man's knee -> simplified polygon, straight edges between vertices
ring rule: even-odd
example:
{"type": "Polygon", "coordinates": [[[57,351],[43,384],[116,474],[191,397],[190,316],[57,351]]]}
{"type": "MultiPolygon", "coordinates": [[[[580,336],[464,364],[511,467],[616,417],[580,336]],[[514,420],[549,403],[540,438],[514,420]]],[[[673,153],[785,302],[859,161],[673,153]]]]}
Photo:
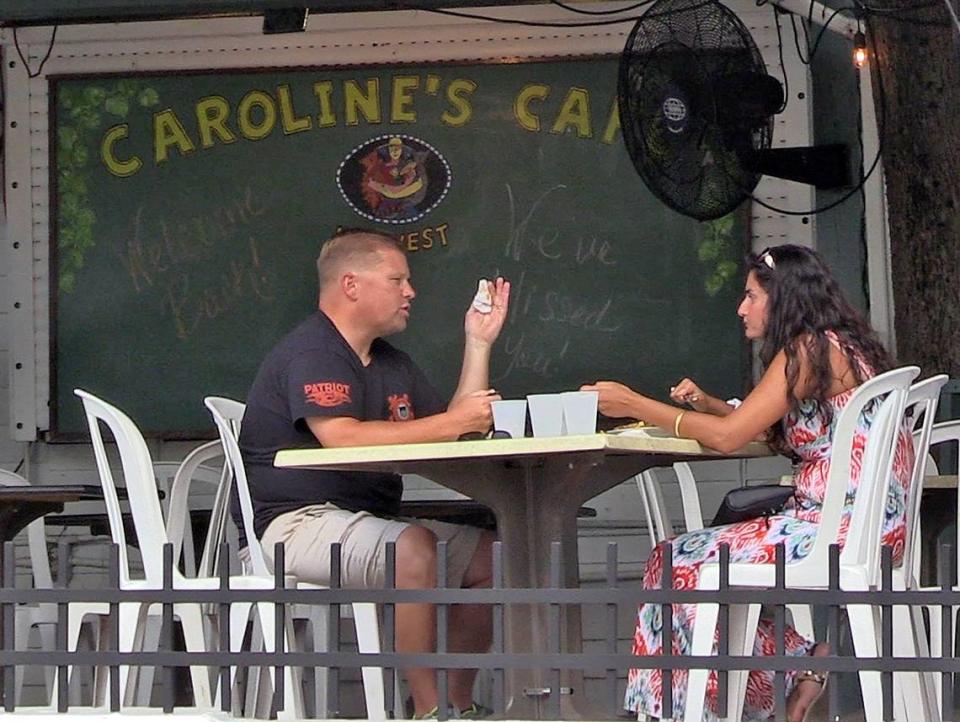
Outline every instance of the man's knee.
{"type": "Polygon", "coordinates": [[[399,536],[396,543],[396,583],[398,587],[413,588],[430,588],[436,586],[436,553],[437,537],[431,530],[411,523],[399,536]]]}

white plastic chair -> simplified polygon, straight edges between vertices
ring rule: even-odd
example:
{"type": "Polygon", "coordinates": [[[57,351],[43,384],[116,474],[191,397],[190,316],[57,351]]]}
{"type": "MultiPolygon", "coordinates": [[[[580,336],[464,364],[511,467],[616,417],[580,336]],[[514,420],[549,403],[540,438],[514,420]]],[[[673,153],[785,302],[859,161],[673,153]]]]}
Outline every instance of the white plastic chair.
{"type": "MultiPolygon", "coordinates": [[[[944,444],[955,444],[956,453],[960,456],[960,418],[933,424],[930,436],[930,447],[944,444]]],[[[935,658],[943,657],[941,606],[937,605],[928,605],[929,623],[929,643],[930,655],[935,658]]],[[[914,555],[914,562],[911,568],[914,574],[914,581],[918,589],[927,590],[939,589],[941,587],[919,587],[920,525],[918,522],[912,548],[914,555]]],[[[918,463],[924,475],[944,473],[944,469],[938,469],[932,458],[918,456],[918,463]]],[[[956,626],[959,607],[951,604],[950,611],[951,627],[954,631],[952,646],[956,646],[957,631],[956,626]]],[[[942,699],[942,679],[940,673],[935,673],[933,682],[937,701],[942,699]]],[[[954,543],[958,546],[954,551],[960,559],[960,531],[954,543]]],[[[916,515],[919,523],[919,512],[921,489],[916,502],[916,515]]],[[[958,514],[956,518],[960,520],[960,493],[958,493],[958,514]]],[[[954,583],[952,591],[960,591],[960,585],[954,583]]],[[[960,472],[960,468],[951,470],[955,473],[960,472]]],[[[920,432],[915,432],[916,439],[920,432]]]]}
{"type": "MultiPolygon", "coordinates": [[[[934,422],[942,389],[949,379],[947,375],[940,374],[916,383],[910,388],[906,401],[905,411],[908,421],[914,426],[913,437],[915,455],[906,503],[906,527],[904,553],[901,565],[894,568],[892,582],[896,590],[919,589],[920,547],[920,507],[926,463],[935,427],[934,422]]],[[[939,709],[940,702],[939,673],[898,672],[893,676],[903,696],[907,713],[920,712],[919,720],[940,718],[939,709]]],[[[893,607],[893,624],[899,633],[894,635],[894,657],[931,657],[920,606],[908,607],[898,605],[893,607]]]]}
{"type": "MultiPolygon", "coordinates": [[[[920,370],[914,366],[891,370],[866,381],[856,389],[836,420],[829,472],[819,527],[810,552],[805,558],[785,566],[785,583],[788,588],[821,589],[828,587],[829,548],[838,538],[850,474],[856,428],[860,414],[867,405],[882,399],[869,431],[865,453],[862,458],[860,478],[846,540],[840,558],[840,585],[843,590],[865,590],[875,585],[879,577],[880,530],[898,433],[902,427],[908,389],[920,370]]],[[[847,610],[855,652],[858,657],[870,658],[879,656],[879,643],[873,609],[868,605],[850,605],[847,610]]],[[[730,655],[751,656],[760,612],[758,604],[730,607],[730,655]]],[[[712,654],[719,609],[718,603],[698,604],[690,654],[706,656],[712,654]]],[[[729,586],[772,587],[775,582],[775,566],[770,564],[730,563],[729,568],[729,586]]],[[[701,722],[709,671],[704,669],[691,669],[688,678],[684,719],[688,722],[701,722]]],[[[882,720],[882,691],[880,671],[864,670],[859,673],[867,722],[882,720]]],[[[742,715],[747,672],[730,672],[727,716],[738,721],[742,715]]],[[[719,564],[711,563],[701,566],[699,589],[719,589],[719,564]]],[[[899,695],[894,695],[897,707],[902,701],[899,695]]]]}
{"type": "Polygon", "coordinates": [[[226,539],[226,524],[229,514],[230,471],[225,461],[220,440],[213,440],[193,449],[179,465],[170,485],[169,502],[166,526],[169,539],[173,545],[174,559],[181,559],[184,572],[187,576],[216,576],[220,570],[218,557],[220,544],[226,539]],[[215,489],[201,557],[197,562],[193,560],[193,536],[186,531],[191,528],[189,498],[197,481],[214,485],[215,489]],[[219,460],[219,469],[210,468],[209,462],[219,460]]]}
{"type": "MultiPolygon", "coordinates": [[[[228,468],[223,462],[222,445],[216,440],[205,443],[189,452],[181,462],[154,462],[153,469],[158,481],[158,487],[165,492],[167,537],[173,548],[173,563],[179,566],[187,577],[217,577],[219,572],[218,560],[220,545],[225,536],[230,477],[228,468]],[[200,561],[195,561],[194,542],[190,520],[190,498],[198,482],[214,486],[215,491],[200,561]],[[219,469],[209,466],[214,460],[220,460],[219,469]]],[[[135,684],[137,691],[136,706],[148,706],[152,690],[155,667],[140,668],[135,684]]],[[[144,649],[154,649],[158,647],[160,631],[159,619],[151,618],[144,633],[144,649]]]]}
{"type": "MultiPolygon", "coordinates": [[[[249,567],[253,574],[270,575],[274,572],[268,563],[255,532],[252,499],[238,443],[240,427],[245,408],[243,403],[227,398],[210,396],[205,398],[204,402],[216,422],[227,463],[232,472],[241,513],[249,558],[249,567]]],[[[380,653],[379,624],[375,603],[353,603],[352,607],[359,653],[380,653]]],[[[362,667],[362,676],[368,720],[386,720],[385,697],[382,669],[378,667],[362,667]]],[[[313,632],[314,650],[327,649],[329,637],[325,610],[317,605],[294,605],[290,617],[308,620],[313,632]]],[[[327,715],[327,677],[325,668],[316,668],[316,714],[321,717],[327,715]]],[[[320,585],[298,580],[295,585],[300,589],[325,589],[320,585]]]]}
{"type": "MultiPolygon", "coordinates": [[[[55,637],[57,618],[57,609],[55,604],[36,604],[34,605],[18,605],[15,614],[15,649],[26,649],[31,628],[36,627],[40,637],[41,649],[48,651],[55,651],[55,637]]],[[[49,558],[46,543],[45,524],[42,517],[29,524],[26,528],[34,589],[51,589],[53,585],[49,558]]],[[[10,471],[0,469],[0,486],[29,486],[29,482],[20,475],[10,471]]],[[[44,682],[47,700],[54,700],[55,668],[48,666],[44,668],[44,682]]],[[[15,693],[18,704],[22,693],[24,670],[22,665],[16,667],[15,678],[15,693]]]]}
{"type": "Polygon", "coordinates": [[[174,558],[187,576],[216,576],[216,549],[209,549],[211,542],[215,548],[223,541],[228,510],[221,507],[220,495],[224,493],[223,483],[228,471],[223,461],[223,454],[220,442],[215,440],[203,444],[190,451],[181,462],[154,462],[153,467],[159,487],[166,494],[161,503],[166,520],[168,536],[174,547],[174,558]],[[196,488],[198,483],[208,487],[208,491],[213,491],[211,514],[204,540],[204,554],[211,553],[206,568],[203,561],[195,558],[193,528],[190,522],[190,496],[197,494],[196,488]]]}
{"type": "MultiPolygon", "coordinates": [[[[15,649],[26,649],[31,629],[35,627],[40,637],[41,649],[48,651],[55,651],[55,638],[57,618],[57,609],[55,604],[18,605],[15,614],[15,649]]],[[[51,568],[46,543],[45,524],[42,517],[29,524],[26,528],[34,589],[53,589],[51,568]]],[[[28,486],[29,482],[20,475],[10,471],[0,470],[0,486],[28,486]]],[[[55,684],[55,668],[47,665],[44,669],[44,682],[47,700],[54,700],[55,684]]],[[[24,666],[17,666],[15,673],[15,693],[18,704],[22,694],[24,673],[24,666]]]]}
{"type": "MultiPolygon", "coordinates": [[[[102,486],[113,541],[118,546],[120,561],[120,588],[126,590],[160,590],[163,584],[163,547],[169,540],[163,520],[149,452],[141,434],[133,422],[117,408],[78,388],[75,393],[83,402],[102,486]],[[100,427],[101,421],[109,428],[117,444],[143,564],[144,578],[136,579],[131,576],[124,528],[112,472],[108,461],[100,427]]],[[[160,613],[160,605],[132,603],[120,604],[120,638],[117,647],[123,652],[142,648],[146,619],[149,614],[160,613]]],[[[188,652],[208,651],[208,637],[200,603],[179,603],[173,605],[173,612],[183,628],[185,644],[188,652]]],[[[209,673],[205,667],[190,666],[196,708],[213,709],[213,698],[209,673]]],[[[172,571],[173,587],[180,590],[217,590],[220,585],[220,579],[208,577],[186,578],[175,566],[172,571]]],[[[231,640],[238,649],[252,604],[233,603],[230,610],[231,640]]],[[[273,604],[259,602],[256,606],[267,651],[275,650],[273,604]]],[[[243,575],[229,577],[230,589],[266,590],[274,588],[273,578],[243,575]]],[[[293,716],[302,716],[302,708],[296,707],[298,685],[288,685],[285,706],[293,716]]],[[[120,669],[124,703],[133,696],[127,682],[129,667],[123,664],[120,669]]],[[[98,693],[102,697],[106,680],[102,679],[98,693]]]]}
{"type": "MultiPolygon", "coordinates": [[[[26,649],[31,629],[36,628],[40,638],[41,650],[54,651],[56,647],[56,626],[58,622],[57,605],[52,603],[17,606],[15,618],[15,649],[26,649]]],[[[26,526],[34,589],[53,589],[53,581],[46,539],[45,523],[42,517],[26,526]]],[[[109,611],[109,605],[105,603],[89,602],[75,602],[68,605],[71,622],[68,634],[68,649],[72,651],[77,649],[83,622],[91,615],[106,617],[109,611]]],[[[55,705],[57,698],[56,667],[44,666],[44,686],[48,704],[55,705]]],[[[13,486],[28,486],[30,481],[16,473],[0,469],[0,485],[13,486]]],[[[16,666],[15,693],[18,704],[22,693],[25,666],[16,666]]]]}

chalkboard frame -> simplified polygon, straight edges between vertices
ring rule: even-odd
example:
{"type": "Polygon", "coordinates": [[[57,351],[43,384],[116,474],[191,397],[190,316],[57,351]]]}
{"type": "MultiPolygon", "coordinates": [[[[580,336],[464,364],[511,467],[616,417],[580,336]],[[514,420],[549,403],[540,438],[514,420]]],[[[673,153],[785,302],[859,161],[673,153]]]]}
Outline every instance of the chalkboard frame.
{"type": "MultiPolygon", "coordinates": [[[[50,426],[45,439],[56,442],[74,442],[90,439],[87,431],[60,431],[58,398],[59,380],[57,315],[58,311],[59,245],[57,217],[59,200],[56,157],[57,149],[57,87],[61,81],[104,79],[114,78],[133,79],[144,77],[186,77],[207,76],[223,72],[217,69],[187,69],[183,70],[147,70],[135,72],[119,72],[69,73],[48,76],[50,119],[48,138],[51,160],[49,172],[51,247],[49,266],[51,282],[49,286],[50,322],[49,326],[50,426]]],[[[433,66],[443,67],[529,64],[566,61],[611,60],[617,58],[616,54],[603,52],[577,54],[538,54],[513,59],[507,64],[500,58],[489,58],[395,62],[364,62],[341,64],[262,66],[240,65],[228,69],[230,74],[255,75],[279,73],[334,71],[368,68],[383,71],[410,67],[433,66]]],[[[172,440],[202,440],[216,437],[212,429],[165,429],[144,431],[146,437],[172,440]]],[[[741,358],[748,361],[740,364],[740,387],[745,388],[752,378],[749,348],[749,343],[744,337],[739,344],[742,350],[741,358]]],[[[749,248],[751,234],[749,213],[744,213],[745,229],[740,256],[744,255],[749,248]]]]}

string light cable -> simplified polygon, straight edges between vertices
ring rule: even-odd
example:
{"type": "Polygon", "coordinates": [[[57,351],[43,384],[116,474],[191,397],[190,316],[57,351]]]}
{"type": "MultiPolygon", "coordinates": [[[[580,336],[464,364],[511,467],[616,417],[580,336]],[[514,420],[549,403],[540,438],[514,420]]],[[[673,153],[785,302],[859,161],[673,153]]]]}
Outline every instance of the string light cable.
{"type": "Polygon", "coordinates": [[[788,103],[789,95],[789,78],[785,66],[782,37],[779,14],[782,12],[775,4],[773,10],[778,43],[778,52],[782,76],[784,83],[784,92],[782,104],[775,113],[778,114],[784,111],[788,103]]]}
{"type": "Polygon", "coordinates": [[[55,44],[57,32],[59,26],[55,25],[52,32],[47,50],[38,67],[36,72],[31,72],[30,67],[21,49],[18,38],[16,25],[12,31],[15,49],[30,79],[38,77],[42,72],[45,64],[51,55],[55,44]]]}
{"type": "MultiPolygon", "coordinates": [[[[569,28],[605,26],[637,21],[643,19],[652,19],[666,17],[676,14],[684,13],[717,4],[718,0],[704,0],[694,5],[673,9],[668,9],[653,13],[647,12],[637,16],[576,22],[546,21],[523,20],[515,18],[508,18],[491,16],[455,10],[433,8],[427,9],[427,12],[460,18],[478,20],[533,27],[550,27],[569,28]]],[[[654,0],[643,0],[638,6],[653,4],[654,0]]]]}
{"type": "Polygon", "coordinates": [[[807,25],[803,19],[799,19],[800,26],[803,30],[804,40],[803,44],[805,49],[806,57],[804,57],[804,53],[801,49],[800,39],[797,27],[798,17],[794,14],[790,12],[790,18],[795,47],[797,52],[798,59],[805,65],[809,65],[812,59],[809,54],[810,52],[810,40],[807,25]]]}
{"type": "Polygon", "coordinates": [[[944,0],[948,13],[957,29],[958,32],[960,32],[960,19],[957,14],[950,1],[951,0],[944,0]]]}
{"type": "MultiPolygon", "coordinates": [[[[926,0],[917,4],[905,5],[877,6],[860,0],[855,1],[863,16],[871,15],[906,24],[931,27],[949,27],[949,22],[912,17],[912,14],[920,13],[940,6],[940,0],[926,0]]],[[[948,0],[944,0],[951,15],[953,9],[948,0]]]]}
{"type": "Polygon", "coordinates": [[[561,8],[570,12],[590,16],[599,16],[619,14],[632,11],[651,4],[655,0],[642,0],[632,5],[623,8],[603,10],[589,10],[566,3],[561,0],[550,0],[551,4],[561,8]]]}
{"type": "MultiPolygon", "coordinates": [[[[592,27],[613,25],[631,22],[635,22],[645,16],[627,17],[617,19],[597,20],[575,22],[541,21],[524,20],[513,18],[498,17],[446,9],[432,8],[427,11],[436,14],[468,19],[486,21],[498,23],[534,27],[572,28],[585,27],[592,27]]],[[[712,3],[715,0],[707,0],[712,3]]]]}

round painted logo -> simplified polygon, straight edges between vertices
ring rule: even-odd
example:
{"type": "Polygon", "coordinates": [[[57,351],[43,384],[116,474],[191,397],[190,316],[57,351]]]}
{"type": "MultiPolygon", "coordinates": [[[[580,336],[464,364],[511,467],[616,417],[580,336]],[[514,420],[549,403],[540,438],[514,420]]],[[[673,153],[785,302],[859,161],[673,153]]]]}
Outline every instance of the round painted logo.
{"type": "Polygon", "coordinates": [[[337,184],[344,199],[352,209],[365,218],[373,221],[398,224],[414,222],[423,217],[439,204],[447,194],[451,183],[451,172],[446,159],[430,144],[408,135],[390,134],[375,137],[354,148],[342,161],[337,172],[337,184]]]}

